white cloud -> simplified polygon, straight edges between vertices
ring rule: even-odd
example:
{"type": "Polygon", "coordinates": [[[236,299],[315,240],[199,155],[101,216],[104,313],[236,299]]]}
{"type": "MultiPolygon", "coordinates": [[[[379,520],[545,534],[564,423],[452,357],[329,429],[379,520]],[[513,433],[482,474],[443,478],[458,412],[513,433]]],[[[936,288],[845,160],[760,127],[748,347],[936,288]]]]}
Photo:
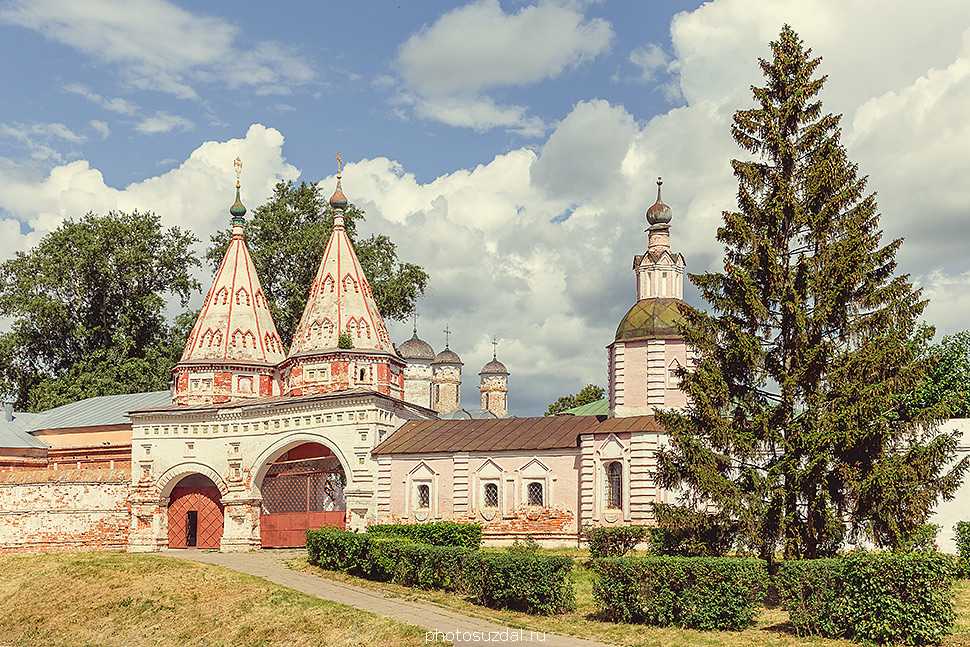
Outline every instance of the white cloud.
{"type": "Polygon", "coordinates": [[[412,94],[420,116],[455,126],[462,126],[482,130],[504,126],[531,137],[545,132],[536,117],[529,117],[524,106],[499,106],[485,93],[496,88],[527,85],[558,76],[567,69],[594,58],[607,50],[613,37],[611,25],[603,19],[587,19],[576,7],[549,1],[525,7],[514,13],[505,13],[497,0],[480,0],[448,12],[409,38],[399,49],[397,64],[407,93],[412,94]]]}
{"type": "Polygon", "coordinates": [[[92,129],[96,131],[102,139],[106,139],[109,137],[111,132],[109,124],[107,122],[100,120],[89,120],[89,125],[92,129]]]}
{"type": "MultiPolygon", "coordinates": [[[[383,232],[396,241],[402,258],[425,266],[432,276],[428,294],[420,305],[419,333],[440,349],[446,322],[455,332],[452,345],[465,361],[464,405],[475,406],[478,368],[491,357],[490,335],[502,338],[499,355],[511,368],[511,401],[513,413],[541,412],[549,401],[588,382],[605,383],[605,351],[620,317],[635,297],[630,260],[645,247],[643,211],[654,200],[656,175],[665,176],[664,199],[673,206],[673,245],[686,254],[690,271],[701,271],[721,265],[721,249],[714,238],[723,210],[733,208],[737,188],[728,160],[740,154],[729,133],[732,111],[751,105],[748,86],[759,79],[756,57],[768,55],[767,45],[787,19],[824,60],[820,71],[831,75],[824,97],[828,109],[844,113],[845,142],[878,193],[887,237],[905,236],[900,269],[916,275],[931,301],[926,317],[943,333],[969,327],[970,261],[966,253],[966,216],[970,198],[970,132],[962,116],[970,113],[968,34],[970,8],[963,3],[938,3],[939,20],[917,20],[919,8],[900,3],[878,22],[863,19],[870,6],[863,2],[765,3],[720,0],[679,16],[672,23],[672,61],[686,104],[639,122],[632,107],[596,100],[578,102],[535,151],[521,147],[469,169],[458,169],[422,183],[401,163],[381,157],[348,164],[342,183],[349,198],[368,212],[362,233],[383,232]]],[[[255,124],[243,139],[205,143],[172,170],[119,190],[105,185],[100,173],[84,161],[61,165],[44,178],[25,178],[0,164],[0,207],[42,233],[69,215],[111,208],[155,208],[168,223],[188,227],[203,239],[224,223],[232,178],[231,161],[239,151],[244,160],[243,199],[252,207],[268,197],[277,178],[295,179],[299,172],[283,160],[281,133],[255,124]]],[[[25,246],[35,233],[22,234],[9,221],[0,221],[1,253],[25,246]]],[[[410,335],[407,325],[393,325],[396,340],[410,335]]],[[[321,182],[331,192],[333,177],[321,182]]]]}
{"type": "Polygon", "coordinates": [[[136,130],[144,134],[157,134],[170,132],[175,130],[186,131],[194,128],[194,124],[191,120],[177,115],[173,115],[163,111],[158,111],[154,115],[143,118],[135,126],[136,130]]]}
{"type": "Polygon", "coordinates": [[[26,148],[32,160],[57,162],[63,160],[63,154],[54,145],[67,144],[79,144],[85,141],[84,137],[76,133],[62,123],[35,123],[31,124],[15,123],[0,123],[0,138],[11,139],[26,148]]]}
{"type": "Polygon", "coordinates": [[[111,98],[106,97],[95,92],[83,84],[77,83],[74,83],[63,86],[65,91],[81,96],[109,111],[124,115],[133,116],[140,110],[137,105],[125,99],[117,97],[111,98]]]}
{"type": "Polygon", "coordinates": [[[312,68],[283,45],[270,41],[242,44],[237,26],[218,18],[189,12],[166,0],[129,0],[119,3],[108,0],[87,0],[80,2],[65,0],[16,0],[0,9],[0,21],[34,30],[51,39],[79,50],[97,59],[118,65],[128,83],[137,88],[166,92],[181,98],[193,99],[199,96],[194,86],[198,82],[223,82],[232,87],[249,86],[262,93],[282,93],[315,77],[312,68]]]}
{"type": "Polygon", "coordinates": [[[629,54],[629,61],[638,68],[640,81],[650,81],[654,79],[659,71],[665,68],[669,63],[669,56],[658,44],[651,43],[635,49],[629,54]]]}

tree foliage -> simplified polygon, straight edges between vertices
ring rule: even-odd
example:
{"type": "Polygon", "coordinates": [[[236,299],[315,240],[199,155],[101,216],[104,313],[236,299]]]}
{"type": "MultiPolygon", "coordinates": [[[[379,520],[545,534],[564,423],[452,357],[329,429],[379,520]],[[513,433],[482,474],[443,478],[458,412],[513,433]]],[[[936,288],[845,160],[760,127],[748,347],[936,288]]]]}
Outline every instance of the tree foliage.
{"type": "Polygon", "coordinates": [[[603,387],[588,384],[575,394],[567,395],[561,397],[547,407],[546,416],[555,415],[572,408],[593,402],[602,399],[605,394],[603,387]]]}
{"type": "MultiPolygon", "coordinates": [[[[315,275],[333,227],[333,212],[316,184],[281,182],[275,186],[273,197],[256,209],[246,227],[248,245],[281,338],[286,345],[290,344],[306,303],[310,285],[315,275]]],[[[429,279],[427,272],[416,264],[399,262],[395,243],[385,235],[374,235],[362,240],[357,237],[357,223],[365,218],[363,211],[351,204],[344,212],[345,228],[372,289],[379,310],[386,319],[402,320],[413,312],[417,298],[423,294],[429,279]]],[[[223,230],[212,236],[207,257],[214,269],[224,257],[231,233],[223,230]]]]}
{"type": "Polygon", "coordinates": [[[685,308],[684,338],[699,354],[695,370],[682,371],[682,386],[691,402],[684,412],[665,412],[661,417],[670,434],[670,447],[659,454],[658,479],[662,487],[682,489],[686,502],[699,506],[714,505],[738,521],[748,542],[770,561],[781,547],[786,558],[832,555],[846,540],[866,535],[885,545],[898,545],[925,521],[935,502],[954,494],[968,461],[948,470],[957,442],[953,435],[936,433],[937,424],[949,413],[944,406],[907,407],[907,399],[926,377],[922,351],[933,332],[916,323],[927,304],[906,275],[897,274],[895,257],[901,240],[883,243],[876,200],[840,141],[840,116],[824,113],[819,95],[827,79],[816,74],[820,62],[787,25],[771,45],[772,59],[760,61],[765,85],[751,88],[756,107],[735,112],[731,134],[750,158],[731,161],[738,184],[738,210],[725,212],[717,236],[725,250],[723,271],[690,276],[712,308],[708,313],[685,308]]]}
{"type": "Polygon", "coordinates": [[[924,355],[927,366],[927,374],[908,402],[910,407],[915,408],[945,407],[952,418],[970,418],[970,331],[962,331],[951,336],[944,337],[941,341],[926,348],[924,355]]]}
{"type": "Polygon", "coordinates": [[[150,212],[96,214],[90,213],[78,220],[68,220],[47,235],[29,252],[21,252],[0,266],[0,316],[12,318],[11,329],[0,338],[0,371],[5,392],[15,395],[16,407],[46,408],[82,397],[168,388],[168,372],[182,349],[174,338],[181,333],[166,320],[164,310],[168,298],[175,296],[185,307],[192,292],[200,288],[191,271],[200,264],[191,249],[195,236],[178,228],[163,229],[159,217],[150,212]]]}

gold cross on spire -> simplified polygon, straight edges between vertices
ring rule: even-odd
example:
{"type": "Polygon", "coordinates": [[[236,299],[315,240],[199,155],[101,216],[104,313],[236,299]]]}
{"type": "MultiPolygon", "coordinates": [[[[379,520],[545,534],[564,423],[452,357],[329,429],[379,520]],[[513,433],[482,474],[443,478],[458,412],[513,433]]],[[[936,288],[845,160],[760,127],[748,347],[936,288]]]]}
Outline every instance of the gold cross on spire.
{"type": "Polygon", "coordinates": [[[336,152],[337,174],[338,179],[342,175],[343,162],[342,157],[340,152],[336,152]]]}
{"type": "Polygon", "coordinates": [[[448,325],[446,323],[446,326],[443,332],[445,333],[446,337],[446,349],[449,348],[450,335],[452,331],[450,329],[448,325]]]}
{"type": "Polygon", "coordinates": [[[241,159],[237,155],[237,157],[234,161],[234,167],[236,178],[236,189],[240,188],[240,180],[242,167],[242,163],[241,159]]]}
{"type": "Polygon", "coordinates": [[[497,360],[497,350],[498,342],[499,344],[498,338],[493,335],[493,337],[491,343],[493,346],[493,360],[497,360]]]}

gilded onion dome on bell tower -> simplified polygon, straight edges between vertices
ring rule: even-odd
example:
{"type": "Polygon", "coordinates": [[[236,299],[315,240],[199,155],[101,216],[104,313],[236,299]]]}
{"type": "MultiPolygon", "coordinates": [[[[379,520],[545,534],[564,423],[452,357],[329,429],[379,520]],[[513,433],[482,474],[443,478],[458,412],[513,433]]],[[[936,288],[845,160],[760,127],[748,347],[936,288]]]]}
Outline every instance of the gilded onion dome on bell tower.
{"type": "Polygon", "coordinates": [[[635,278],[636,300],[623,317],[617,327],[614,340],[608,347],[609,402],[611,415],[620,416],[653,414],[659,408],[681,406],[686,403],[679,389],[678,369],[687,365],[687,349],[680,331],[684,320],[683,286],[686,263],[683,255],[671,249],[670,233],[673,210],[661,199],[662,178],[657,179],[657,200],[646,210],[647,232],[647,250],[634,256],[633,267],[635,278]]]}

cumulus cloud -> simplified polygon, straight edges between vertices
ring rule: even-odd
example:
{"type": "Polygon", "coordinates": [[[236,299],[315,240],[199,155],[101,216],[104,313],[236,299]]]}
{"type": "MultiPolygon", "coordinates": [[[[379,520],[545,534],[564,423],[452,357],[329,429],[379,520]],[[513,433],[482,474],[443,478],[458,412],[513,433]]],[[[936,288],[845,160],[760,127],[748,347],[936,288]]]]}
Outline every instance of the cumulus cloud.
{"type": "Polygon", "coordinates": [[[629,61],[638,68],[640,81],[650,81],[654,79],[659,71],[665,68],[669,63],[669,56],[658,44],[651,43],[635,49],[629,54],[629,61]]]}
{"type": "Polygon", "coordinates": [[[264,41],[240,47],[238,27],[221,19],[189,12],[166,0],[129,0],[121,4],[110,0],[87,0],[82,3],[65,0],[15,0],[0,9],[0,21],[34,30],[53,40],[74,48],[99,60],[119,65],[126,81],[134,87],[165,92],[186,99],[199,98],[194,85],[198,82],[222,81],[232,86],[248,86],[260,93],[286,93],[294,86],[309,82],[314,76],[313,68],[281,43],[264,41]],[[225,65],[232,58],[233,65],[225,65]]]}
{"type": "Polygon", "coordinates": [[[409,98],[420,116],[451,125],[485,130],[501,126],[528,136],[539,136],[544,130],[538,117],[529,117],[524,106],[499,106],[486,92],[497,88],[528,85],[558,76],[565,70],[596,57],[607,50],[613,37],[612,25],[601,19],[588,19],[574,6],[547,1],[525,7],[514,13],[506,13],[497,0],[480,0],[448,12],[409,38],[400,48],[396,62],[409,98]]]}
{"type": "MultiPolygon", "coordinates": [[[[821,72],[831,74],[824,96],[827,109],[842,113],[847,146],[878,193],[887,237],[905,236],[899,267],[915,276],[932,302],[926,316],[943,334],[965,327],[970,293],[970,262],[966,250],[970,133],[961,116],[970,112],[969,6],[941,1],[933,24],[917,19],[920,9],[902,3],[877,23],[864,19],[870,5],[861,2],[769,3],[718,0],[673,19],[671,65],[685,103],[644,121],[631,107],[594,99],[577,102],[536,149],[521,148],[421,183],[403,162],[380,157],[347,164],[342,185],[348,197],[368,212],[362,233],[385,232],[398,243],[401,258],[424,265],[432,276],[427,296],[420,304],[419,333],[437,348],[443,347],[445,324],[455,331],[451,343],[465,361],[464,405],[471,408],[477,401],[477,371],[491,356],[491,334],[500,337],[499,356],[511,369],[511,407],[516,414],[540,413],[548,402],[589,382],[605,383],[605,345],[612,340],[618,320],[635,299],[631,260],[645,246],[643,211],[655,199],[655,176],[664,175],[664,200],[673,206],[672,244],[686,255],[691,272],[720,267],[722,252],[714,237],[723,210],[734,207],[736,188],[728,160],[740,154],[729,133],[732,111],[751,105],[748,86],[758,80],[757,57],[768,55],[767,43],[787,20],[824,59],[821,72]]],[[[172,170],[120,189],[106,186],[99,172],[83,161],[60,165],[40,179],[0,165],[0,207],[16,219],[0,220],[0,253],[11,253],[70,215],[111,208],[154,208],[169,223],[189,227],[204,239],[224,222],[232,179],[231,162],[238,152],[244,160],[243,200],[254,206],[269,196],[276,179],[295,179],[300,173],[283,159],[283,134],[255,124],[242,139],[205,143],[172,170]]],[[[396,340],[410,335],[407,324],[391,325],[396,340]]],[[[335,183],[332,177],[320,181],[327,194],[335,183]]]]}
{"type": "Polygon", "coordinates": [[[135,125],[136,130],[144,134],[158,134],[170,132],[175,130],[186,131],[194,128],[194,123],[190,120],[184,117],[167,113],[168,112],[160,111],[153,115],[144,118],[135,125]]]}

